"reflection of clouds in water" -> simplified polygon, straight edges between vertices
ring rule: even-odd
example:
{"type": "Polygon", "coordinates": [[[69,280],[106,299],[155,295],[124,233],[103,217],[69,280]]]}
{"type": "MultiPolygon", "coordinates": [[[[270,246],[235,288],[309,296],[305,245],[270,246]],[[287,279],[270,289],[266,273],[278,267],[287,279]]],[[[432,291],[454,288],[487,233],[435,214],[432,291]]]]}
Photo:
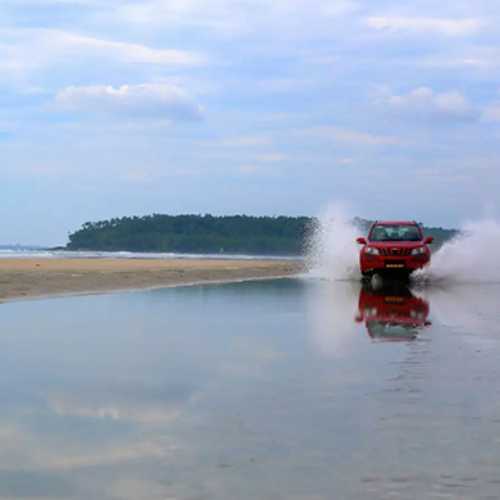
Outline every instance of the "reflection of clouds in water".
{"type": "Polygon", "coordinates": [[[182,407],[161,410],[161,404],[130,401],[109,402],[109,407],[102,408],[91,399],[71,395],[60,395],[50,400],[48,408],[41,414],[31,415],[29,423],[23,422],[27,409],[22,407],[14,414],[0,418],[0,498],[97,498],[104,500],[120,498],[134,500],[175,498],[169,495],[172,489],[161,483],[162,474],[156,468],[175,464],[180,455],[190,448],[176,433],[176,424],[182,416],[182,407]],[[108,420],[111,426],[119,425],[117,420],[125,419],[128,424],[125,428],[112,430],[104,436],[99,431],[100,439],[84,439],[79,432],[81,425],[97,431],[102,420],[108,420]],[[47,434],[42,424],[47,421],[60,426],[60,434],[47,434]],[[142,478],[146,470],[149,479],[142,478]],[[93,470],[91,479],[88,470],[93,470]]]}
{"type": "Polygon", "coordinates": [[[361,287],[359,283],[353,282],[321,282],[312,284],[308,298],[308,309],[311,326],[311,333],[313,344],[324,356],[331,357],[343,356],[351,347],[358,328],[354,320],[357,310],[359,291],[361,287]]]}
{"type": "MultiPolygon", "coordinates": [[[[9,425],[9,432],[3,431],[0,436],[0,498],[77,498],[81,499],[88,498],[112,499],[116,496],[104,494],[107,489],[114,489],[115,480],[113,476],[99,479],[96,470],[109,471],[132,466],[130,477],[141,474],[133,471],[141,463],[166,463],[175,461],[177,449],[171,438],[138,436],[127,440],[122,439],[112,442],[86,443],[76,439],[47,439],[44,434],[37,433],[36,429],[14,428],[11,423],[0,421],[1,426],[9,425]],[[95,471],[91,481],[88,475],[89,468],[95,471]]],[[[125,495],[118,498],[137,499],[151,499],[146,483],[145,488],[141,495],[125,495]]],[[[154,481],[147,481],[150,486],[154,481]]]]}
{"type": "Polygon", "coordinates": [[[120,385],[113,385],[105,389],[93,386],[82,388],[76,393],[59,392],[48,394],[48,405],[55,414],[64,417],[77,417],[99,419],[108,419],[139,424],[156,425],[170,424],[177,419],[181,412],[181,408],[193,398],[195,393],[194,388],[187,386],[173,386],[160,389],[152,389],[145,385],[132,387],[120,385]]]}
{"type": "Polygon", "coordinates": [[[99,402],[82,400],[71,395],[59,395],[50,398],[50,406],[56,415],[67,417],[68,416],[75,417],[99,419],[110,419],[118,421],[130,421],[143,424],[150,424],[154,425],[163,424],[168,424],[176,420],[180,414],[179,408],[169,407],[160,403],[156,405],[152,404],[144,407],[130,407],[126,402],[120,401],[99,402]]]}
{"type": "MultiPolygon", "coordinates": [[[[367,477],[378,472],[388,491],[395,483],[389,478],[403,476],[409,467],[431,480],[433,471],[454,467],[471,449],[474,460],[482,458],[472,432],[468,434],[470,448],[455,438],[464,430],[464,419],[499,415],[494,398],[486,399],[488,384],[496,372],[498,349],[482,349],[473,366],[476,380],[463,368],[476,352],[475,335],[454,335],[464,329],[481,337],[493,337],[500,287],[424,288],[416,294],[429,300],[434,327],[426,342],[372,343],[363,324],[356,323],[361,287],[359,282],[310,281],[213,288],[184,293],[183,300],[203,291],[213,300],[205,308],[200,300],[166,308],[162,294],[154,295],[160,306],[155,311],[151,302],[140,308],[127,325],[89,314],[81,330],[28,334],[33,321],[1,338],[0,360],[6,380],[0,386],[0,469],[13,471],[0,476],[0,498],[28,498],[37,488],[49,498],[116,500],[146,500],[192,498],[285,498],[289,499],[326,498],[333,490],[339,498],[356,498],[360,475],[367,477]],[[429,452],[444,435],[450,454],[435,453],[435,464],[429,465],[429,452]],[[33,485],[30,491],[18,489],[22,477],[33,485]],[[410,453],[402,456],[394,443],[402,443],[410,453]],[[135,328],[143,320],[144,334],[135,328]],[[301,488],[311,486],[310,496],[301,488]],[[333,485],[331,470],[338,474],[333,485]]],[[[495,425],[484,421],[472,431],[482,432],[488,443],[495,425]]],[[[365,303],[368,314],[384,308],[365,303]]],[[[181,297],[172,290],[164,296],[181,297]]],[[[395,292],[387,303],[397,303],[395,292]]],[[[93,308],[106,299],[100,296],[93,308]]]]}
{"type": "Polygon", "coordinates": [[[71,469],[76,473],[78,468],[112,466],[114,467],[147,460],[159,460],[174,459],[177,448],[174,444],[165,442],[165,439],[146,439],[123,443],[104,444],[87,449],[80,444],[76,447],[71,446],[58,448],[57,453],[51,453],[49,449],[41,449],[36,455],[36,465],[44,469],[63,471],[71,469]]]}
{"type": "Polygon", "coordinates": [[[30,498],[38,498],[54,499],[58,498],[67,499],[72,497],[75,491],[71,481],[65,478],[53,473],[42,471],[18,470],[20,471],[8,470],[0,470],[0,498],[4,499],[21,498],[25,499],[30,498]]]}
{"type": "Polygon", "coordinates": [[[169,437],[151,439],[147,437],[148,433],[160,429],[170,429],[182,415],[184,402],[162,406],[161,402],[116,401],[110,400],[106,406],[101,406],[89,391],[89,399],[84,395],[59,394],[48,397],[47,406],[43,413],[27,414],[28,409],[23,406],[14,409],[10,417],[4,415],[0,422],[0,467],[19,467],[24,468],[63,469],[102,465],[114,465],[149,458],[160,458],[171,457],[181,444],[169,437]],[[86,431],[82,434],[82,429],[90,428],[96,436],[89,435],[86,431]],[[118,422],[127,426],[116,429],[118,422]],[[104,424],[106,432],[101,429],[104,424]]]}
{"type": "Polygon", "coordinates": [[[163,380],[152,386],[147,376],[141,382],[141,374],[137,373],[132,383],[130,375],[124,381],[98,384],[95,379],[86,380],[84,374],[72,374],[74,387],[64,388],[45,386],[41,387],[28,384],[26,388],[37,392],[30,395],[24,390],[23,398],[11,401],[0,416],[0,498],[27,498],[34,496],[46,498],[98,498],[104,500],[119,498],[134,500],[156,498],[169,498],[167,486],[159,484],[155,490],[156,478],[161,478],[161,474],[152,469],[152,478],[146,481],[141,479],[146,469],[175,463],[192,445],[178,434],[183,418],[189,415],[187,408],[200,390],[197,386],[175,383],[169,386],[163,380]],[[135,485],[130,494],[116,495],[115,482],[122,480],[125,475],[135,485]],[[24,471],[22,476],[38,494],[32,496],[20,482],[20,471],[24,471]],[[65,494],[59,494],[62,483],[66,485],[65,494]],[[94,471],[92,481],[88,475],[89,467],[94,471]]]}
{"type": "Polygon", "coordinates": [[[160,482],[138,479],[119,479],[111,484],[109,493],[112,498],[131,500],[143,499],[152,500],[176,500],[176,497],[168,496],[169,490],[170,489],[160,482]]]}
{"type": "Polygon", "coordinates": [[[221,376],[234,377],[240,377],[260,379],[264,376],[266,368],[270,365],[282,361],[287,356],[284,352],[276,350],[271,343],[261,339],[253,339],[247,337],[236,339],[231,345],[231,350],[234,355],[232,359],[226,360],[221,363],[218,371],[221,376]]]}
{"type": "MultiPolygon", "coordinates": [[[[272,341],[262,336],[236,335],[228,338],[226,346],[230,353],[211,364],[215,346],[208,355],[209,366],[202,368],[208,378],[202,382],[195,377],[196,385],[182,384],[179,372],[171,376],[176,381],[169,385],[167,381],[169,358],[165,358],[165,368],[158,374],[158,383],[152,383],[149,372],[123,375],[113,382],[100,385],[108,370],[87,379],[85,373],[71,373],[71,387],[44,386],[45,394],[38,393],[36,397],[45,399],[42,410],[34,405],[30,397],[13,402],[8,415],[3,415],[0,421],[0,466],[31,471],[33,477],[55,477],[53,490],[46,497],[57,498],[58,481],[64,480],[71,488],[72,494],[67,493],[64,498],[85,498],[145,500],[194,497],[212,489],[214,498],[221,487],[221,477],[212,485],[213,467],[217,466],[216,457],[208,455],[209,464],[200,465],[208,456],[203,457],[205,437],[199,442],[186,432],[193,424],[203,427],[206,423],[193,407],[204,406],[223,388],[231,388],[240,381],[261,380],[268,367],[284,359],[285,355],[272,341]],[[185,478],[187,486],[167,484],[164,479],[165,470],[175,471],[175,478],[183,477],[184,470],[194,472],[196,464],[201,467],[198,479],[185,478]],[[89,492],[88,467],[100,473],[92,480],[94,495],[89,492]]],[[[25,496],[12,494],[9,498],[25,498],[25,496]]],[[[120,363],[115,359],[115,368],[120,368],[120,363]]],[[[11,481],[17,478],[14,470],[11,481]]]]}

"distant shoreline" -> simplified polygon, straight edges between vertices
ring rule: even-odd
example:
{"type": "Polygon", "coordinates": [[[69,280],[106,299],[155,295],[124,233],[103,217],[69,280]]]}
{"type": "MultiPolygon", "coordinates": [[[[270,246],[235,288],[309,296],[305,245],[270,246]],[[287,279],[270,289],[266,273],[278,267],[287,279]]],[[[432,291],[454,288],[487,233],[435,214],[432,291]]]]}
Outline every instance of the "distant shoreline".
{"type": "Polygon", "coordinates": [[[102,259],[135,259],[158,260],[186,259],[193,260],[285,260],[297,261],[304,260],[304,255],[278,255],[230,253],[192,253],[160,252],[146,251],[148,252],[118,251],[80,250],[72,250],[53,248],[45,248],[41,247],[36,249],[28,248],[21,248],[15,249],[8,247],[0,247],[0,259],[10,258],[13,259],[37,258],[48,259],[93,259],[97,258],[102,259]]]}
{"type": "Polygon", "coordinates": [[[279,278],[296,275],[304,270],[304,262],[289,260],[229,259],[110,259],[18,258],[2,258],[0,262],[0,302],[15,300],[81,294],[91,294],[120,291],[145,289],[213,283],[234,282],[249,280],[279,278]]]}

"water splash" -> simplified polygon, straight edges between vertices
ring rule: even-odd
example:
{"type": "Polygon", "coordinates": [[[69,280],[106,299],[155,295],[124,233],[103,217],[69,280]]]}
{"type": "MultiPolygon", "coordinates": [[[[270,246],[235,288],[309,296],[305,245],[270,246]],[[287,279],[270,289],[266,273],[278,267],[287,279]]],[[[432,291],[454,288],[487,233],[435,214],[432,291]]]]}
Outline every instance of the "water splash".
{"type": "MultiPolygon", "coordinates": [[[[500,222],[493,219],[487,219],[465,224],[457,236],[443,245],[432,257],[430,265],[426,269],[414,273],[412,282],[417,285],[437,284],[445,286],[449,284],[488,283],[500,283],[500,222]]],[[[347,209],[340,204],[332,204],[319,216],[308,246],[307,262],[310,276],[333,280],[357,280],[361,278],[358,261],[359,247],[355,242],[356,237],[365,233],[362,228],[357,227],[347,209]]]]}
{"type": "Polygon", "coordinates": [[[433,256],[429,267],[415,275],[415,282],[420,283],[438,284],[495,283],[500,283],[500,223],[494,220],[483,220],[477,222],[469,223],[465,225],[459,235],[443,245],[433,256]]]}
{"type": "Polygon", "coordinates": [[[352,219],[345,208],[337,204],[329,206],[318,219],[308,245],[307,262],[310,276],[333,280],[346,280],[361,279],[358,262],[359,246],[355,241],[356,237],[361,235],[362,231],[353,224],[352,219]]]}

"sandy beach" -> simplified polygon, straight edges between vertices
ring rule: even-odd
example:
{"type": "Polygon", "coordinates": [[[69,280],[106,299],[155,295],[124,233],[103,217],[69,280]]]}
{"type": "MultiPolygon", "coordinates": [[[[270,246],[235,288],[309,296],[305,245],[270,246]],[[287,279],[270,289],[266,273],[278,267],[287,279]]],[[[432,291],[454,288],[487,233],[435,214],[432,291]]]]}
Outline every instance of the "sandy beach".
{"type": "Polygon", "coordinates": [[[231,260],[185,259],[160,260],[146,259],[24,259],[0,259],[0,301],[24,298],[81,293],[95,293],[120,290],[148,288],[196,283],[289,276],[302,272],[303,264],[297,261],[277,260],[231,260]]]}

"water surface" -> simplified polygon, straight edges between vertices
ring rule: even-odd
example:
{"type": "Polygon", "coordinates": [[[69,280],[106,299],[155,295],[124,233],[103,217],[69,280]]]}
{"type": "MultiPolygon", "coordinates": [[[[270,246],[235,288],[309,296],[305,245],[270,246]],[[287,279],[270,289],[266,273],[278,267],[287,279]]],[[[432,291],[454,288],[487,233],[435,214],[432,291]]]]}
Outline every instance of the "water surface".
{"type": "Polygon", "coordinates": [[[372,291],[353,283],[332,283],[286,279],[281,280],[9,303],[0,305],[0,498],[129,499],[234,499],[295,500],[344,499],[497,498],[500,490],[500,368],[499,287],[495,285],[444,289],[372,291]]]}

